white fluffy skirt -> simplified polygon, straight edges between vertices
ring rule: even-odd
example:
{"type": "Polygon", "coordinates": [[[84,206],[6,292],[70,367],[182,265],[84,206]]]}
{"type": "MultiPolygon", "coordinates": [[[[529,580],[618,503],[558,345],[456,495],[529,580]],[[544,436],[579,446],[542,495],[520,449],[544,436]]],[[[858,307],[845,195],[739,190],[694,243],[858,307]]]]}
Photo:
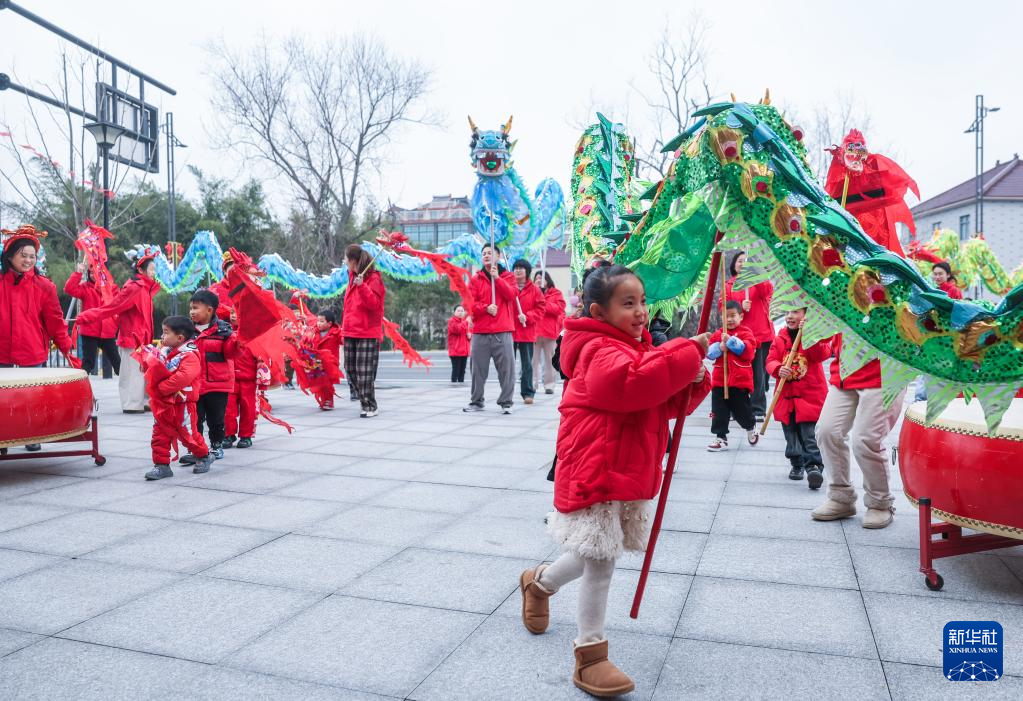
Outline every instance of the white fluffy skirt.
{"type": "Polygon", "coordinates": [[[547,516],[548,530],[554,539],[566,549],[586,558],[601,560],[616,559],[625,551],[646,551],[652,519],[652,500],[627,502],[617,501],[601,502],[571,513],[552,512],[547,516]]]}

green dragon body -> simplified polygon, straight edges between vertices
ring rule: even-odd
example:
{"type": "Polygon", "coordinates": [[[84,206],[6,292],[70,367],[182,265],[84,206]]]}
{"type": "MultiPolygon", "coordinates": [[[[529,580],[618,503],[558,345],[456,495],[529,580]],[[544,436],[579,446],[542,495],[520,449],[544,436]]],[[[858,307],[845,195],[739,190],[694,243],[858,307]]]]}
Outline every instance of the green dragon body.
{"type": "Polygon", "coordinates": [[[632,146],[622,127],[602,118],[585,131],[577,146],[572,182],[574,197],[572,240],[573,265],[578,273],[594,258],[611,258],[636,270],[643,279],[652,309],[690,305],[702,291],[702,282],[719,231],[721,250],[742,249],[748,252],[749,270],[737,284],[750,285],[769,278],[775,286],[772,316],[793,307],[809,307],[803,340],[806,346],[840,332],[843,336],[840,373],[844,378],[875,358],[880,360],[885,398],[891,403],[918,374],[928,376],[928,421],[934,419],[960,391],[982,402],[990,431],[996,428],[1023,378],[1023,286],[1012,289],[997,308],[954,300],[934,288],[915,265],[873,242],[854,218],[827,195],[811,175],[800,134],[772,106],[721,102],[695,113],[698,121],[664,147],[675,156],[666,178],[638,195],[632,194],[632,146]]]}

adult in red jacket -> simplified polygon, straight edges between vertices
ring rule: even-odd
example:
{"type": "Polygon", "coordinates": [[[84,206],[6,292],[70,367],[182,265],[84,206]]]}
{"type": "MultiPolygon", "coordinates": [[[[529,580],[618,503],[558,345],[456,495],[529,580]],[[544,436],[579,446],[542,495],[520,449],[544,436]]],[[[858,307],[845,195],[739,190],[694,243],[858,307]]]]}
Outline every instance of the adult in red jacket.
{"type": "Polygon", "coordinates": [[[544,314],[537,324],[537,337],[534,345],[533,366],[533,384],[536,389],[544,389],[546,394],[554,394],[557,378],[553,363],[557,340],[564,326],[566,314],[566,301],[561,291],[557,289],[549,273],[537,271],[534,275],[534,283],[542,289],[545,300],[544,314]]]}
{"type": "Polygon", "coordinates": [[[386,291],[381,275],[373,265],[373,260],[369,253],[356,243],[347,247],[345,254],[349,272],[349,285],[344,297],[342,327],[344,339],[344,370],[360,402],[361,408],[360,417],[369,418],[377,416],[378,406],[375,394],[375,382],[379,361],[380,346],[383,336],[382,328],[386,291]]]}
{"type": "Polygon", "coordinates": [[[138,348],[152,343],[154,335],[152,299],[159,291],[159,284],[155,279],[155,250],[138,257],[133,267],[135,276],[125,283],[118,294],[109,303],[89,309],[78,316],[77,324],[84,327],[93,324],[108,316],[117,315],[117,344],[120,357],[119,392],[123,413],[143,413],[146,407],[146,392],[144,376],[138,363],[130,354],[138,348]]]}
{"type": "Polygon", "coordinates": [[[942,261],[933,265],[932,270],[932,279],[937,287],[948,295],[952,299],[960,301],[963,297],[962,293],[953,274],[949,263],[942,261]]]}
{"type": "Polygon", "coordinates": [[[545,312],[546,300],[542,290],[531,281],[532,266],[526,259],[518,259],[513,266],[513,273],[517,288],[516,322],[513,327],[513,339],[514,349],[519,358],[520,366],[520,391],[524,404],[533,404],[535,393],[533,381],[533,351],[537,336],[537,327],[545,312]]]}
{"type": "Polygon", "coordinates": [[[726,298],[741,303],[743,312],[743,324],[752,331],[757,345],[752,364],[754,385],[751,397],[752,408],[756,419],[761,420],[765,416],[767,407],[766,396],[768,377],[766,370],[766,358],[775,336],[774,326],[770,316],[770,307],[773,296],[773,284],[769,281],[763,281],[745,289],[734,290],[734,284],[746,261],[746,253],[740,251],[734,255],[730,263],[730,276],[726,283],[726,298]]]}
{"type": "Polygon", "coordinates": [[[474,302],[472,313],[474,324],[470,355],[472,362],[472,384],[470,402],[463,412],[484,411],[484,390],[492,359],[497,370],[501,391],[497,402],[504,414],[512,414],[512,399],[514,388],[514,357],[513,332],[517,314],[517,288],[514,276],[499,264],[500,248],[487,244],[482,249],[482,269],[473,276],[470,282],[470,289],[474,302]]]}
{"type": "Polygon", "coordinates": [[[744,323],[741,304],[731,299],[726,304],[725,323],[726,338],[722,329],[718,329],[710,338],[707,358],[715,361],[712,383],[712,418],[711,431],[717,438],[708,447],[709,451],[714,452],[728,449],[727,438],[731,417],[747,432],[748,443],[755,445],[758,441],[758,435],[755,430],[755,421],[750,398],[754,387],[754,374],[752,364],[757,348],[754,334],[744,323]],[[724,396],[727,383],[728,397],[724,396]],[[727,378],[724,370],[727,361],[727,378]]]}
{"type": "Polygon", "coordinates": [[[457,304],[453,311],[453,315],[449,318],[447,330],[447,347],[452,366],[451,384],[464,383],[466,366],[470,350],[471,328],[471,320],[462,304],[457,304]]]}
{"type": "MultiPolygon", "coordinates": [[[[110,363],[115,373],[120,374],[120,358],[115,340],[117,333],[117,316],[108,315],[99,320],[80,326],[78,330],[82,343],[82,364],[87,373],[94,374],[96,370],[97,350],[102,348],[104,356],[110,363]]],[[[64,287],[65,294],[80,300],[82,312],[103,305],[102,295],[92,280],[88,279],[88,265],[83,261],[77,265],[76,272],[69,277],[64,287]]],[[[112,284],[111,294],[116,295],[119,290],[117,286],[112,284]]]]}

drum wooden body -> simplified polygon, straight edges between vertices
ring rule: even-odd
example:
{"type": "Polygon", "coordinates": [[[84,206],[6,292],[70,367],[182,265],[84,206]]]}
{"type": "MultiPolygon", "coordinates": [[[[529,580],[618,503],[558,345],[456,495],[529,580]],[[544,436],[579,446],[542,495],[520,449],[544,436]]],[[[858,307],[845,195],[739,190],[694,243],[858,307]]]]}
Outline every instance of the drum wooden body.
{"type": "Polygon", "coordinates": [[[0,368],[0,448],[59,440],[81,435],[88,429],[93,407],[93,394],[87,374],[82,370],[59,368],[0,368]]]}
{"type": "Polygon", "coordinates": [[[1023,401],[1015,398],[995,436],[988,436],[982,409],[976,400],[967,405],[963,399],[955,399],[930,427],[924,426],[925,402],[914,403],[907,411],[899,439],[898,463],[906,493],[915,505],[920,498],[930,497],[936,518],[974,530],[1023,539],[1023,401]]]}

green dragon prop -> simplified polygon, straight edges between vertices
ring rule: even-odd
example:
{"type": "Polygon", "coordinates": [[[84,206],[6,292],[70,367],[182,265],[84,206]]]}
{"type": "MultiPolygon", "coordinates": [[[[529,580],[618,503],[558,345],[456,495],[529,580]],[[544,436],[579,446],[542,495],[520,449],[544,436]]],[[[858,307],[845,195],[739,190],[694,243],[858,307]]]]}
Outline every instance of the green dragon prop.
{"type": "Polygon", "coordinates": [[[1006,294],[1013,288],[1023,283],[1023,262],[1010,273],[1002,266],[987,242],[982,236],[974,236],[965,241],[961,241],[958,234],[948,229],[940,229],[933,232],[930,240],[925,243],[916,242],[911,244],[907,255],[913,260],[924,275],[929,275],[934,263],[941,260],[949,263],[961,289],[965,290],[977,283],[982,284],[993,294],[1001,296],[1006,294]]]}
{"type": "Polygon", "coordinates": [[[880,360],[885,401],[891,404],[917,375],[928,376],[927,420],[931,422],[960,391],[981,401],[990,431],[994,431],[1023,380],[1023,286],[1011,290],[996,308],[952,299],[935,289],[914,264],[877,245],[851,216],[823,191],[810,172],[800,134],[770,105],[727,102],[708,106],[693,115],[698,120],[664,147],[675,156],[666,178],[637,195],[632,194],[633,148],[623,128],[602,117],[585,131],[577,145],[572,180],[574,199],[572,237],[573,266],[578,274],[595,258],[612,259],[633,269],[643,278],[652,310],[689,305],[703,292],[701,283],[720,231],[719,250],[747,250],[750,272],[736,284],[749,285],[769,278],[775,286],[772,316],[794,307],[809,307],[803,338],[807,345],[841,332],[843,336],[840,373],[843,378],[875,359],[880,360]]]}

